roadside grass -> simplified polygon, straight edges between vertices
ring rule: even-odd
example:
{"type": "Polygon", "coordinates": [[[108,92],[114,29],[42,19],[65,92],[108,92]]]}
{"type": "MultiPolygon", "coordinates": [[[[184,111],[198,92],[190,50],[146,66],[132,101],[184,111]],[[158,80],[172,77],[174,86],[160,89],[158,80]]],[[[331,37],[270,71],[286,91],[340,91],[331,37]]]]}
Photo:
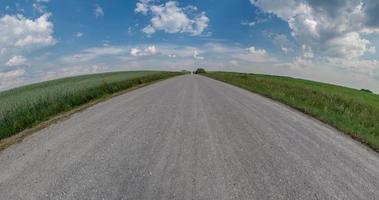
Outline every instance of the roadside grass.
{"type": "Polygon", "coordinates": [[[339,86],[294,78],[266,75],[251,74],[228,72],[206,72],[205,76],[231,84],[262,95],[281,102],[312,116],[326,123],[331,125],[358,140],[366,144],[375,150],[379,152],[379,95],[373,94],[367,92],[339,86]]]}
{"type": "Polygon", "coordinates": [[[136,86],[152,82],[183,74],[178,72],[139,71],[131,72],[116,72],[88,75],[65,78],[38,83],[17,88],[2,92],[0,92],[0,140],[9,137],[26,129],[34,126],[60,113],[65,112],[87,103],[136,86]]]}

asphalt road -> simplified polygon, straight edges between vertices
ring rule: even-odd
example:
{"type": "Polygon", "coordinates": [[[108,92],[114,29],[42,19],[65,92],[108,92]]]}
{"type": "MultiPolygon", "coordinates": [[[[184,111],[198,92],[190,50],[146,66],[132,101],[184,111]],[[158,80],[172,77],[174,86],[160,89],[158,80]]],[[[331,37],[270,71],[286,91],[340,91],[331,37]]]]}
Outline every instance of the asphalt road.
{"type": "Polygon", "coordinates": [[[346,199],[361,200],[379,199],[379,158],[377,154],[331,128],[317,121],[287,107],[262,97],[226,84],[200,76],[190,75],[174,78],[130,92],[99,104],[73,116],[69,119],[49,127],[31,136],[22,143],[14,145],[0,153],[0,200],[27,199],[214,199],[255,199],[259,200],[272,199],[346,199]]]}

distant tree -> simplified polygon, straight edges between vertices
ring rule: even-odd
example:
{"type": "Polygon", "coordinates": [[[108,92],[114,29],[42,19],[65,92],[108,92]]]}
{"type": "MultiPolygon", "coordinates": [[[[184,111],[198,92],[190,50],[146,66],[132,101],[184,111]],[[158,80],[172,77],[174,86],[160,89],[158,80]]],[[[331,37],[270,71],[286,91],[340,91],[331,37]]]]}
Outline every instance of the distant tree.
{"type": "Polygon", "coordinates": [[[361,91],[369,93],[374,93],[368,89],[361,89],[361,91]]]}
{"type": "Polygon", "coordinates": [[[196,74],[206,73],[205,69],[201,68],[199,68],[195,71],[195,75],[196,74]]]}

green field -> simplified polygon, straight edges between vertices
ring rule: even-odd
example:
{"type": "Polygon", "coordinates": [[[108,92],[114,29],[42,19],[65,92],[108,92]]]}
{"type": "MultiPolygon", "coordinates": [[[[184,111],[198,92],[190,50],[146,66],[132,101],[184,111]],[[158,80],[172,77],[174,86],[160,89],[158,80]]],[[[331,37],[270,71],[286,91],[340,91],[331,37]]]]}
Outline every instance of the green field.
{"type": "Polygon", "coordinates": [[[379,149],[379,95],[344,87],[328,84],[286,77],[253,74],[249,74],[226,72],[209,72],[202,75],[237,86],[273,99],[281,102],[310,115],[324,122],[329,124],[346,133],[366,144],[378,151],[379,149]]]}
{"type": "Polygon", "coordinates": [[[134,72],[117,72],[80,76],[60,79],[29,85],[2,92],[0,92],[0,139],[6,138],[17,133],[49,119],[53,116],[87,103],[91,101],[105,97],[117,92],[143,84],[183,74],[175,72],[136,71],[134,72]]]}

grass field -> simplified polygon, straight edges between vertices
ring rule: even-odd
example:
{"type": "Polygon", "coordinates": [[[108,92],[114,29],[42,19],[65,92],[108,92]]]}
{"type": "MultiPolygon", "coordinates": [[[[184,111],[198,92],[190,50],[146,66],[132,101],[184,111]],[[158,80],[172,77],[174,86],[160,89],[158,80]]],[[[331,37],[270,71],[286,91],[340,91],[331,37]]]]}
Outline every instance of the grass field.
{"type": "Polygon", "coordinates": [[[286,77],[252,74],[248,74],[225,72],[210,72],[203,75],[237,86],[279,101],[310,115],[322,121],[331,125],[368,145],[377,151],[379,150],[379,95],[344,87],[328,84],[286,77]]]}
{"type": "Polygon", "coordinates": [[[29,85],[2,92],[0,92],[0,140],[8,137],[42,122],[59,113],[67,111],[96,99],[99,99],[108,96],[113,93],[117,92],[139,85],[163,79],[182,74],[183,73],[171,72],[138,71],[134,72],[117,72],[80,76],[60,79],[29,85]]]}

